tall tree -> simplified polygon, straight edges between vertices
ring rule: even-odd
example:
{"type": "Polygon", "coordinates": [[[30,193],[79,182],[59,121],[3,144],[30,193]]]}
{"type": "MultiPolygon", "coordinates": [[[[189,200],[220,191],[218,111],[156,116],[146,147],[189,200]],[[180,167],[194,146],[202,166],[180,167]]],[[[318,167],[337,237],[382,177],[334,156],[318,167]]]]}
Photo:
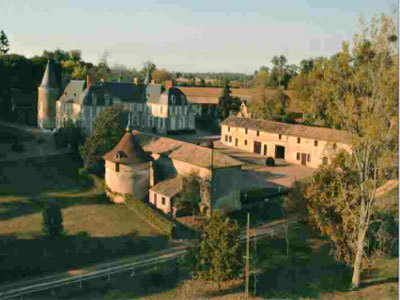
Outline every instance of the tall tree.
{"type": "MultiPolygon", "coordinates": [[[[365,241],[371,220],[371,216],[376,202],[376,190],[379,185],[390,176],[385,170],[396,168],[397,164],[398,144],[398,123],[393,126],[393,121],[398,112],[398,56],[396,28],[394,18],[383,15],[379,18],[373,18],[369,27],[362,28],[360,32],[355,35],[352,52],[347,43],[343,44],[342,51],[319,66],[321,70],[319,78],[314,78],[316,84],[310,90],[311,95],[317,99],[322,96],[327,100],[327,112],[333,126],[346,130],[350,135],[351,156],[344,157],[341,169],[346,171],[339,174],[334,174],[328,178],[328,182],[335,180],[340,188],[337,193],[330,196],[337,202],[342,200],[345,211],[335,210],[341,218],[345,217],[345,213],[349,212],[349,218],[353,219],[354,226],[343,226],[343,230],[348,230],[353,238],[343,241],[352,248],[351,257],[353,264],[352,286],[359,287],[362,262],[364,257],[365,241]],[[340,174],[347,174],[351,181],[347,177],[340,174]]],[[[331,208],[319,215],[326,216],[333,213],[331,208]]]]}
{"type": "Polygon", "coordinates": [[[104,169],[104,164],[102,157],[105,153],[113,149],[123,136],[124,130],[124,120],[122,113],[122,107],[116,106],[112,106],[99,113],[99,114],[95,122],[93,135],[87,138],[85,143],[79,150],[82,157],[85,169],[94,172],[102,172],[104,169]]]}
{"type": "Polygon", "coordinates": [[[63,218],[60,204],[57,200],[53,199],[48,199],[46,203],[45,209],[44,209],[42,214],[43,220],[42,227],[43,225],[43,232],[51,238],[56,238],[62,236],[64,233],[63,218]]]}
{"type": "Polygon", "coordinates": [[[2,29],[0,32],[0,55],[2,54],[6,54],[9,50],[9,42],[7,37],[4,31],[2,29]]]}
{"type": "Polygon", "coordinates": [[[195,214],[199,212],[199,204],[201,199],[200,190],[200,179],[197,174],[191,174],[188,176],[182,178],[182,191],[176,199],[176,204],[177,208],[184,211],[192,214],[194,219],[195,214]]]}
{"type": "Polygon", "coordinates": [[[200,279],[207,280],[217,281],[219,289],[222,282],[239,276],[242,266],[242,257],[240,235],[240,230],[237,224],[230,221],[228,217],[222,215],[218,210],[212,213],[211,217],[204,220],[200,227],[201,237],[197,255],[195,256],[197,259],[196,263],[197,274],[200,279]]]}
{"type": "Polygon", "coordinates": [[[219,98],[218,107],[221,121],[222,120],[226,119],[229,115],[231,113],[237,113],[240,111],[241,105],[241,100],[238,98],[230,96],[231,92],[229,84],[229,80],[226,79],[224,85],[223,89],[219,98]]]}
{"type": "MultiPolygon", "coordinates": [[[[271,62],[273,65],[272,75],[273,75],[277,76],[278,82],[278,86],[280,87],[284,78],[285,73],[285,69],[287,61],[286,57],[283,55],[279,55],[281,56],[274,56],[271,61],[271,62]]],[[[271,75],[271,79],[273,79],[276,77],[272,76],[271,75]]]]}

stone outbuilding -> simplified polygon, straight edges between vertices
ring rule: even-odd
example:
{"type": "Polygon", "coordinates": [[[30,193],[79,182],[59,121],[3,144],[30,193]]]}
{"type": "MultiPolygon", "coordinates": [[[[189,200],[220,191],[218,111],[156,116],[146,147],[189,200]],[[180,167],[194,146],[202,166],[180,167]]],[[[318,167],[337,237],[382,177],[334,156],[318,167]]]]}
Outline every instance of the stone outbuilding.
{"type": "Polygon", "coordinates": [[[129,123],[125,134],[115,148],[103,156],[105,163],[105,183],[108,188],[107,192],[114,202],[119,203],[124,202],[124,195],[130,195],[135,199],[146,199],[148,195],[150,180],[150,164],[152,159],[150,155],[146,153],[140,145],[136,137],[137,133],[131,131],[129,123]]]}

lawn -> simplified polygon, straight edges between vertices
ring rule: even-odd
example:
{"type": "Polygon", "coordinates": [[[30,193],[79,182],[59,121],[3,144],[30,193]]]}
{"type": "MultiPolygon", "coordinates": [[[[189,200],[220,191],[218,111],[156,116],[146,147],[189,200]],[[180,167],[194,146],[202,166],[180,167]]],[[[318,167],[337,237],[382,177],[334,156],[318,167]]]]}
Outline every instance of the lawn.
{"type": "Polygon", "coordinates": [[[30,276],[82,267],[109,259],[114,259],[123,256],[132,255],[159,249],[168,245],[168,239],[144,221],[133,211],[129,210],[124,206],[111,203],[105,196],[101,179],[96,179],[96,183],[93,187],[83,183],[77,175],[78,163],[67,156],[48,158],[32,159],[11,163],[2,163],[3,171],[0,186],[0,254],[1,265],[0,270],[0,281],[3,282],[21,277],[30,276]],[[66,235],[62,238],[55,240],[51,240],[42,234],[42,212],[48,199],[53,199],[61,204],[66,235]]]}

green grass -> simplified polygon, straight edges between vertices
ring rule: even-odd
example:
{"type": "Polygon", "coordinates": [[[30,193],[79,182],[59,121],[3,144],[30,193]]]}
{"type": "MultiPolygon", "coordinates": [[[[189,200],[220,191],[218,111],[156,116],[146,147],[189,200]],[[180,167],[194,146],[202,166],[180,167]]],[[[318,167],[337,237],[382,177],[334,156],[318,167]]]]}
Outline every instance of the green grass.
{"type": "Polygon", "coordinates": [[[78,163],[74,161],[68,156],[50,158],[30,159],[13,164],[9,163],[2,163],[3,170],[6,170],[0,183],[0,258],[2,262],[0,272],[0,281],[6,281],[22,277],[82,267],[98,262],[160,249],[168,245],[168,238],[142,220],[135,212],[128,209],[124,206],[111,203],[105,196],[101,178],[97,179],[94,185],[81,184],[81,180],[77,175],[78,163]],[[62,208],[64,227],[67,234],[60,239],[51,240],[42,234],[42,212],[49,198],[59,202],[62,208]]]}

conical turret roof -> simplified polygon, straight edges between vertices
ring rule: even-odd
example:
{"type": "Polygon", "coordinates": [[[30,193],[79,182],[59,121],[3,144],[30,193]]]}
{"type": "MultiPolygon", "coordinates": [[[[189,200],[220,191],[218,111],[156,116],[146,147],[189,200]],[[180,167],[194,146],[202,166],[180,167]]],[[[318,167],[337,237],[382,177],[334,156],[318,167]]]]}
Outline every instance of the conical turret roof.
{"type": "Polygon", "coordinates": [[[46,67],[40,87],[58,88],[57,79],[56,81],[55,72],[54,63],[52,60],[48,60],[46,67]]]}
{"type": "Polygon", "coordinates": [[[150,155],[143,150],[138,141],[136,137],[137,134],[132,134],[131,130],[127,130],[126,132],[115,148],[103,156],[104,160],[113,162],[118,163],[128,163],[130,164],[143,163],[151,161],[150,155]]]}

